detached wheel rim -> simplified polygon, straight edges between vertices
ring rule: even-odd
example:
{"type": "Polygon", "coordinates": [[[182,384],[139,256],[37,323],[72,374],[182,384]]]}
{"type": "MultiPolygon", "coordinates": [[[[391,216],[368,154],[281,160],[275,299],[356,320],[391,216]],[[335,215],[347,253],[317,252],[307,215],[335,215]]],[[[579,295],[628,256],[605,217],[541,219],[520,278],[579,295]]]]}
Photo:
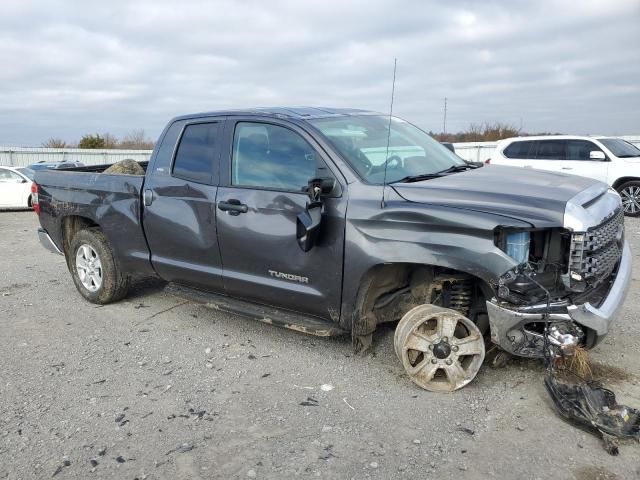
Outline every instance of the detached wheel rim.
{"type": "Polygon", "coordinates": [[[482,364],[485,354],[484,340],[480,331],[473,322],[456,311],[431,305],[421,305],[408,312],[399,323],[394,336],[394,345],[396,353],[412,381],[426,390],[437,392],[450,392],[462,388],[474,379],[482,364]]]}
{"type": "Polygon", "coordinates": [[[640,186],[631,185],[623,189],[620,193],[622,200],[624,212],[628,214],[636,214],[640,213],[640,186]]]}
{"type": "Polygon", "coordinates": [[[78,276],[83,286],[90,292],[95,292],[101,288],[103,277],[103,272],[100,259],[94,248],[87,244],[83,244],[78,249],[76,253],[75,263],[78,276]]]}

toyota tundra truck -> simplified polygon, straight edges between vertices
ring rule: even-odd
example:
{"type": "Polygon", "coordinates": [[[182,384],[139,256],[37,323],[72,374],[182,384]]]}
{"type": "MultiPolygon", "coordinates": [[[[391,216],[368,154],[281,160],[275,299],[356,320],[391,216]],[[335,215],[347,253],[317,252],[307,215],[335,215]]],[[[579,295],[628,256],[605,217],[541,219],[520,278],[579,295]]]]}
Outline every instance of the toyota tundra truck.
{"type": "Polygon", "coordinates": [[[572,175],[466,162],[410,123],[395,117],[354,109],[314,108],[275,108],[193,114],[172,119],[163,131],[148,162],[141,164],[144,175],[102,173],[107,166],[37,171],[32,200],[41,223],[38,234],[44,247],[63,255],[78,292],[90,302],[104,304],[125,298],[133,276],[157,276],[166,281],[168,290],[178,295],[271,324],[322,336],[349,334],[357,353],[371,348],[373,331],[383,322],[397,322],[393,348],[411,380],[430,391],[453,391],[469,383],[478,374],[489,341],[513,355],[542,359],[549,341],[560,348],[593,347],[606,335],[623,304],[631,279],[631,254],[624,233],[624,215],[619,194],[602,182],[572,175]]]}

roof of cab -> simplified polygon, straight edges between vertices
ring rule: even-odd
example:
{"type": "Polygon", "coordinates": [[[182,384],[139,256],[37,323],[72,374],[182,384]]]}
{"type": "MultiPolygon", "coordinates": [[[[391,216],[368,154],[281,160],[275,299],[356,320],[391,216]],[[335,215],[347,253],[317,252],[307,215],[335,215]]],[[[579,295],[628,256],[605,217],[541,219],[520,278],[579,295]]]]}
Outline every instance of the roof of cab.
{"type": "Polygon", "coordinates": [[[214,111],[183,115],[175,118],[173,120],[179,120],[215,116],[244,115],[258,115],[279,118],[292,118],[302,120],[341,116],[366,115],[379,114],[375,112],[361,109],[345,108],[321,107],[310,107],[303,106],[299,107],[266,107],[242,109],[214,111]]]}

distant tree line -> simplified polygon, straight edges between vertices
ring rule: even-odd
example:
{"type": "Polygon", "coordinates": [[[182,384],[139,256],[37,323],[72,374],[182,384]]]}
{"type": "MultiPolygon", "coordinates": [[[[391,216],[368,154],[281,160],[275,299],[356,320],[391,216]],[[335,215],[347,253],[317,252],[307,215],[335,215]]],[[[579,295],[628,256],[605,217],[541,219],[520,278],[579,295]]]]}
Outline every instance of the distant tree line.
{"type": "MultiPolygon", "coordinates": [[[[120,139],[109,133],[97,134],[85,134],[76,145],[59,138],[51,138],[42,144],[43,147],[56,148],[112,149],[122,149],[145,150],[153,149],[154,141],[148,137],[143,129],[136,129],[130,131],[120,139]]],[[[466,130],[455,133],[437,133],[430,131],[429,134],[437,140],[443,142],[470,142],[495,141],[510,137],[534,135],[548,135],[552,133],[528,133],[508,123],[496,122],[486,122],[478,124],[472,123],[466,130]]]]}
{"type": "Polygon", "coordinates": [[[454,133],[435,133],[430,131],[429,134],[437,140],[443,142],[470,142],[495,141],[510,137],[536,135],[550,135],[553,133],[530,133],[524,132],[520,129],[510,124],[498,122],[493,123],[487,122],[479,124],[472,123],[465,131],[454,133]]]}
{"type": "Polygon", "coordinates": [[[51,138],[41,144],[43,147],[52,148],[70,148],[93,149],[120,149],[143,150],[153,149],[154,145],[154,141],[148,137],[143,129],[136,129],[130,131],[120,139],[109,133],[97,134],[99,133],[83,135],[77,144],[72,143],[59,138],[51,138]]]}

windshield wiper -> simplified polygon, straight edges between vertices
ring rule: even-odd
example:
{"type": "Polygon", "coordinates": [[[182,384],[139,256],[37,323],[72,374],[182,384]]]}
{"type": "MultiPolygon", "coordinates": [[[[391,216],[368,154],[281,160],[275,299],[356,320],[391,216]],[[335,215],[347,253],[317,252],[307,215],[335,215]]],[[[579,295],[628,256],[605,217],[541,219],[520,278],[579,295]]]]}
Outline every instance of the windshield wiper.
{"type": "Polygon", "coordinates": [[[451,173],[460,172],[465,171],[471,169],[479,168],[479,166],[475,165],[467,164],[463,164],[465,165],[454,165],[444,170],[437,172],[438,174],[451,173]]]}
{"type": "Polygon", "coordinates": [[[443,176],[440,172],[436,173],[424,174],[406,176],[400,179],[394,181],[389,183],[409,183],[436,178],[443,176]]]}
{"type": "Polygon", "coordinates": [[[438,172],[425,174],[407,176],[395,181],[389,183],[408,183],[431,179],[440,177],[444,176],[449,173],[462,172],[471,169],[475,169],[480,167],[480,165],[466,164],[462,165],[454,165],[448,168],[438,172]]]}

